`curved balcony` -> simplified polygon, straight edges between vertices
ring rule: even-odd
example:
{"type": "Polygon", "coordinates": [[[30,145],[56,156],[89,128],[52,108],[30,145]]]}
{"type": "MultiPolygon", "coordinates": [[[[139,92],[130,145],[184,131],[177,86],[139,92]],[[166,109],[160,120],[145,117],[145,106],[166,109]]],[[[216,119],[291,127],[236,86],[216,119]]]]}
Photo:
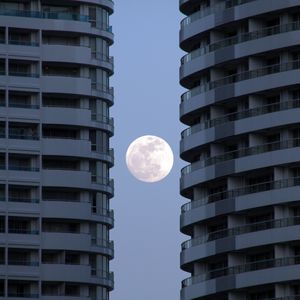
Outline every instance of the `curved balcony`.
{"type": "Polygon", "coordinates": [[[260,39],[266,37],[284,33],[296,31],[300,30],[300,22],[293,22],[289,23],[275,26],[267,27],[260,30],[245,33],[241,34],[215,42],[197,49],[192,51],[184,56],[181,60],[181,64],[184,64],[194,60],[195,59],[206,54],[213,52],[226,47],[232,46],[246,42],[260,39]]]}
{"type": "Polygon", "coordinates": [[[114,69],[114,58],[111,56],[106,55],[100,52],[92,52],[91,54],[92,60],[95,60],[98,65],[104,69],[106,69],[109,73],[110,76],[113,75],[114,69]]]}
{"type": "Polygon", "coordinates": [[[114,286],[114,274],[113,272],[109,272],[99,269],[92,269],[92,276],[95,282],[99,283],[103,286],[104,286],[108,287],[110,291],[113,290],[114,286]]]}
{"type": "Polygon", "coordinates": [[[54,74],[52,75],[48,74],[44,74],[41,78],[41,88],[44,93],[51,93],[79,95],[86,95],[91,96],[91,80],[88,76],[84,77],[76,76],[67,76],[60,74],[54,74]]]}
{"type": "Polygon", "coordinates": [[[290,140],[281,141],[270,143],[260,145],[229,152],[202,160],[193,163],[185,167],[180,171],[182,176],[192,173],[196,170],[227,161],[258,154],[275,151],[293,148],[300,147],[300,139],[292,139],[290,140]]]}
{"type": "Polygon", "coordinates": [[[236,227],[211,232],[202,236],[197,238],[191,239],[182,243],[181,247],[182,251],[199,245],[220,239],[250,233],[272,229],[288,227],[293,226],[300,225],[300,216],[296,216],[294,217],[286,218],[271,220],[260,222],[243,225],[236,227]]]}
{"type": "Polygon", "coordinates": [[[228,123],[253,117],[260,116],[267,114],[291,109],[300,108],[300,99],[295,99],[261,106],[250,109],[245,110],[234,113],[228,114],[224,116],[206,121],[201,123],[196,124],[186,129],[181,132],[181,138],[183,139],[195,133],[211,128],[223,125],[228,123]]]}
{"type": "Polygon", "coordinates": [[[91,117],[92,121],[96,123],[95,125],[96,127],[101,129],[107,131],[110,137],[113,135],[114,131],[114,119],[110,117],[100,114],[92,113],[91,117]]]}
{"type": "Polygon", "coordinates": [[[63,250],[80,251],[89,252],[91,249],[91,237],[89,233],[81,232],[82,233],[60,232],[43,232],[41,236],[42,242],[38,244],[41,244],[42,249],[57,250],[63,250]]]}
{"type": "Polygon", "coordinates": [[[114,256],[114,242],[109,240],[98,238],[92,237],[91,242],[92,250],[94,250],[96,252],[100,252],[105,255],[109,256],[111,260],[114,256]]]}
{"type": "Polygon", "coordinates": [[[109,104],[109,105],[113,105],[114,95],[114,88],[100,83],[92,82],[92,94],[94,97],[98,97],[104,100],[107,100],[109,104]]]}
{"type": "Polygon", "coordinates": [[[300,186],[300,177],[293,177],[291,178],[274,181],[265,182],[253,185],[249,185],[239,188],[222,192],[214,193],[203,197],[198,200],[192,201],[183,205],[181,209],[183,214],[184,213],[195,208],[203,206],[207,204],[216,202],[224,200],[233,199],[241,196],[268,191],[277,190],[291,187],[300,186]]]}
{"type": "Polygon", "coordinates": [[[45,19],[66,20],[85,22],[88,22],[89,20],[88,16],[74,13],[62,12],[47,12],[24,10],[14,10],[0,9],[0,15],[3,16],[17,17],[34,18],[45,19]]]}
{"type": "Polygon", "coordinates": [[[182,288],[184,288],[205,281],[211,280],[216,278],[228,276],[242,274],[240,273],[252,272],[265,269],[273,268],[277,268],[295,265],[300,265],[300,256],[295,256],[293,257],[287,257],[275,259],[265,260],[245,264],[226,268],[219,269],[188,278],[182,281],[182,288]]]}
{"type": "Polygon", "coordinates": [[[111,149],[97,149],[97,145],[93,144],[92,145],[92,155],[89,156],[92,157],[95,159],[101,160],[106,162],[110,165],[108,166],[111,167],[114,165],[114,149],[110,148],[111,149]]]}
{"type": "Polygon", "coordinates": [[[294,61],[290,61],[282,64],[278,64],[265,67],[249,71],[247,71],[233,75],[201,85],[194,88],[183,94],[180,101],[184,102],[198,95],[224,86],[234,84],[239,82],[261,77],[273,74],[285,72],[293,70],[297,70],[300,69],[300,61],[296,60],[294,61]]]}
{"type": "Polygon", "coordinates": [[[43,137],[42,142],[43,155],[56,156],[64,156],[81,157],[85,157],[90,158],[91,156],[91,143],[89,140],[85,139],[60,138],[54,137],[43,137]]]}
{"type": "Polygon", "coordinates": [[[82,264],[73,264],[53,263],[41,263],[41,271],[42,277],[41,275],[43,281],[48,281],[65,282],[65,281],[81,283],[88,283],[91,276],[91,266],[87,264],[86,265],[82,264]]]}
{"type": "MultiPolygon", "coordinates": [[[[187,26],[188,25],[202,18],[215,13],[219,11],[223,11],[227,9],[250,2],[256,1],[254,0],[227,0],[214,4],[216,5],[209,6],[196,12],[189,16],[185,18],[181,21],[181,27],[187,26]]],[[[180,3],[181,6],[184,3],[180,3]]]]}

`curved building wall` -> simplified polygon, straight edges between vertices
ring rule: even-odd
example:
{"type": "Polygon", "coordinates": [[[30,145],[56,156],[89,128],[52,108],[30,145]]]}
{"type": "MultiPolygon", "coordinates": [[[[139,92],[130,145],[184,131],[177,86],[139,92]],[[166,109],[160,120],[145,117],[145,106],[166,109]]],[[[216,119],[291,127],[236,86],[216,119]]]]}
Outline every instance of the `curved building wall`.
{"type": "Polygon", "coordinates": [[[180,150],[181,156],[188,164],[181,172],[180,191],[189,201],[182,206],[181,217],[181,231],[190,238],[182,244],[181,259],[181,269],[191,274],[182,283],[181,300],[245,300],[298,299],[300,295],[300,238],[299,234],[300,214],[300,147],[300,41],[299,37],[300,21],[300,1],[264,0],[180,0],[180,11],[187,16],[181,21],[180,38],[180,47],[187,52],[181,60],[180,84],[188,90],[181,96],[180,119],[187,127],[181,134],[180,150]]]}
{"type": "Polygon", "coordinates": [[[114,121],[108,112],[113,104],[114,91],[109,82],[114,70],[114,60],[109,54],[109,49],[113,42],[113,35],[109,21],[114,5],[111,0],[63,0],[59,1],[37,0],[1,1],[0,6],[0,283],[0,299],[28,299],[34,298],[46,300],[55,299],[60,300],[109,300],[109,292],[114,288],[114,277],[108,265],[114,254],[114,246],[108,231],[114,226],[114,215],[110,207],[110,200],[114,194],[114,183],[109,174],[114,162],[114,153],[110,146],[110,138],[114,132],[114,121]]]}

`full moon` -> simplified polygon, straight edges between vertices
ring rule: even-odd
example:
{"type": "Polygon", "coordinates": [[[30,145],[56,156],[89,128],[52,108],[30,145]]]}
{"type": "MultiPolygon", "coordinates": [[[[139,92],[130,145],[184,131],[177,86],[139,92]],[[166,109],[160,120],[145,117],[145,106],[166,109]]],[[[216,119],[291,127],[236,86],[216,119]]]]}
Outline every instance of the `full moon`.
{"type": "Polygon", "coordinates": [[[134,140],[129,146],[127,150],[126,157],[126,163],[129,170],[138,180],[151,183],[159,181],[166,177],[172,169],[174,157],[171,148],[167,142],[161,138],[156,136],[149,135],[145,135],[134,140]]]}

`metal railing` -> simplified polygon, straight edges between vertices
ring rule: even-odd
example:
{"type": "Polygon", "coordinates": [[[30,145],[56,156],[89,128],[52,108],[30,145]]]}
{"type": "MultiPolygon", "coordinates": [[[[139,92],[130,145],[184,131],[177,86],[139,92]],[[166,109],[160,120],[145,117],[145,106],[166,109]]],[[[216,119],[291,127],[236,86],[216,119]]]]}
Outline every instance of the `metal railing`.
{"type": "Polygon", "coordinates": [[[19,298],[28,298],[32,299],[39,298],[39,294],[31,293],[24,293],[12,292],[8,292],[7,295],[8,297],[19,298]]]}
{"type": "Polygon", "coordinates": [[[192,97],[211,90],[227,85],[233,84],[238,82],[273,74],[300,69],[300,60],[295,60],[291,61],[281,64],[277,64],[249,71],[247,71],[228,76],[221,79],[205,83],[190,90],[184,93],[181,97],[181,101],[186,101],[192,97]]]}
{"type": "Polygon", "coordinates": [[[295,31],[300,30],[300,22],[292,22],[286,24],[278,25],[264,28],[260,30],[244,33],[212,43],[205,46],[199,48],[193,51],[182,57],[181,62],[183,64],[188,62],[198,57],[217,50],[226,47],[258,39],[273,35],[295,31]]]}
{"type": "Polygon", "coordinates": [[[243,225],[236,227],[214,231],[197,238],[191,239],[182,243],[181,247],[183,251],[190,248],[206,243],[220,239],[233,236],[254,232],[265,230],[280,228],[298,225],[300,225],[300,216],[296,216],[294,217],[278,219],[275,219],[259,222],[248,224],[243,225]]]}
{"type": "Polygon", "coordinates": [[[101,239],[94,237],[91,238],[91,243],[93,246],[97,246],[101,247],[108,248],[111,250],[115,249],[114,248],[114,241],[107,240],[105,239],[101,239]]]}
{"type": "Polygon", "coordinates": [[[109,178],[110,177],[106,177],[95,175],[91,175],[91,177],[92,183],[96,183],[97,184],[109,186],[113,188],[114,186],[114,180],[109,178]]]}
{"type": "Polygon", "coordinates": [[[101,83],[94,82],[93,81],[91,85],[92,89],[108,94],[113,96],[114,94],[114,88],[112,87],[110,87],[106,85],[101,84],[101,83]]]}
{"type": "Polygon", "coordinates": [[[22,260],[8,260],[8,265],[13,265],[17,266],[15,265],[22,266],[39,266],[39,262],[38,261],[22,260]]]}
{"type": "Polygon", "coordinates": [[[9,10],[1,8],[0,9],[0,15],[5,16],[25,17],[32,18],[50,19],[63,20],[70,20],[75,21],[88,22],[89,21],[89,17],[85,15],[82,15],[70,12],[52,12],[40,11],[20,10],[9,10]]]}
{"type": "Polygon", "coordinates": [[[281,111],[297,108],[300,108],[300,99],[292,99],[294,100],[289,100],[281,102],[265,105],[245,110],[225,115],[225,116],[205,121],[206,122],[199,123],[184,130],[181,134],[182,138],[189,136],[197,132],[217,126],[230,122],[266,114],[281,111]]]}
{"type": "Polygon", "coordinates": [[[185,167],[181,171],[181,176],[186,175],[199,169],[227,161],[249,156],[255,155],[268,152],[276,151],[280,150],[293,148],[300,147],[300,138],[298,139],[293,139],[263,144],[256,146],[241,149],[224,153],[224,154],[219,155],[202,160],[196,161],[185,167]]]}
{"type": "Polygon", "coordinates": [[[195,200],[185,204],[181,207],[182,213],[184,213],[190,210],[210,203],[217,202],[223,200],[233,199],[236,197],[243,196],[249,194],[268,191],[278,189],[293,187],[300,185],[300,177],[293,177],[291,178],[283,179],[281,180],[264,182],[252,185],[248,185],[243,187],[231,190],[228,190],[221,192],[210,194],[199,199],[200,200],[195,200]]]}
{"type": "Polygon", "coordinates": [[[102,114],[92,113],[91,116],[91,120],[94,121],[99,122],[104,124],[108,124],[112,126],[114,125],[114,119],[110,117],[108,117],[102,114]]]}
{"type": "Polygon", "coordinates": [[[251,2],[256,0],[226,0],[228,1],[219,2],[212,6],[209,6],[202,9],[185,18],[181,21],[181,26],[186,26],[194,22],[195,21],[200,19],[211,14],[236,6],[251,2]]]}
{"type": "Polygon", "coordinates": [[[93,50],[91,54],[92,58],[105,62],[107,62],[113,65],[114,63],[114,58],[111,56],[105,54],[101,52],[94,51],[93,50]]]}
{"type": "Polygon", "coordinates": [[[108,218],[114,219],[114,211],[112,210],[107,209],[99,207],[93,206],[91,207],[92,213],[93,214],[101,216],[108,217],[110,217],[108,218]]]}
{"type": "Polygon", "coordinates": [[[295,256],[293,257],[287,257],[275,259],[263,260],[259,261],[236,266],[219,269],[213,270],[206,273],[203,273],[199,275],[193,276],[182,281],[182,288],[195,284],[220,277],[241,274],[239,273],[244,273],[254,271],[271,268],[275,268],[294,265],[300,265],[300,256],[295,256]]]}
{"type": "Polygon", "coordinates": [[[19,108],[34,109],[38,109],[41,107],[37,104],[25,104],[17,103],[9,102],[8,105],[8,107],[19,108]]]}

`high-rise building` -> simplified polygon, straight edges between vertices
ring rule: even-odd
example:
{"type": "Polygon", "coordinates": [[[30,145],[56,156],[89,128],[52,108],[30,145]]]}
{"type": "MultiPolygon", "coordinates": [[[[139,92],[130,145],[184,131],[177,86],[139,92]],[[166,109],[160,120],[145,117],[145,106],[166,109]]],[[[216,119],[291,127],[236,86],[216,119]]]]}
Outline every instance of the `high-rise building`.
{"type": "Polygon", "coordinates": [[[300,0],[180,0],[180,9],[186,16],[181,24],[180,47],[188,53],[181,60],[180,82],[188,91],[182,95],[180,107],[180,119],[188,128],[181,133],[181,157],[190,164],[182,170],[180,186],[181,194],[190,200],[181,209],[181,231],[191,238],[182,244],[181,268],[191,274],[182,284],[181,300],[203,299],[208,300],[267,300],[272,299],[291,300],[300,299],[300,106],[300,0]]]}
{"type": "Polygon", "coordinates": [[[109,109],[113,102],[113,91],[108,81],[113,72],[113,59],[109,55],[109,47],[114,41],[108,17],[113,13],[113,2],[109,0],[31,0],[12,1],[0,1],[0,282],[0,299],[28,299],[34,298],[46,300],[107,300],[114,284],[113,275],[109,269],[109,262],[113,257],[113,243],[109,238],[109,231],[113,226],[114,220],[109,201],[114,192],[114,186],[108,171],[114,164],[113,150],[109,148],[109,138],[113,135],[114,125],[113,120],[109,115],[109,109]]]}

